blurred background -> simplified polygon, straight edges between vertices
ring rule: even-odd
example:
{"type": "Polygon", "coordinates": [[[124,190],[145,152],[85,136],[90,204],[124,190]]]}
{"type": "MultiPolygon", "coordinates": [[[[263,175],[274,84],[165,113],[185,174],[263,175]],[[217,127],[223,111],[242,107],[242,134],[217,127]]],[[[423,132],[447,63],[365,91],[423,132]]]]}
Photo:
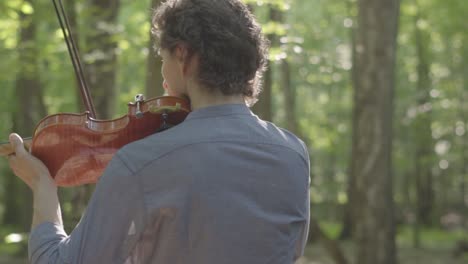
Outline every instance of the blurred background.
{"type": "MultiPolygon", "coordinates": [[[[398,263],[468,263],[468,22],[468,0],[411,0],[399,2],[395,0],[245,0],[258,19],[271,42],[269,69],[264,77],[264,91],[253,110],[260,116],[290,130],[300,136],[308,144],[311,161],[311,219],[309,241],[304,258],[299,261],[304,264],[349,263],[363,264],[398,263]]],[[[9,133],[16,132],[23,136],[31,136],[37,123],[48,114],[63,112],[82,112],[84,108],[62,33],[50,0],[5,0],[0,2],[0,88],[2,99],[0,106],[0,142],[7,140],[9,133]]],[[[78,45],[98,117],[102,120],[126,115],[127,105],[140,92],[149,98],[163,94],[160,61],[152,48],[150,33],[151,9],[159,4],[160,0],[65,0],[64,4],[78,45]]],[[[0,157],[0,263],[25,263],[27,252],[27,238],[31,221],[31,192],[10,172],[5,158],[0,157]]],[[[78,221],[93,190],[93,186],[59,189],[66,230],[71,231],[78,221]]]]}

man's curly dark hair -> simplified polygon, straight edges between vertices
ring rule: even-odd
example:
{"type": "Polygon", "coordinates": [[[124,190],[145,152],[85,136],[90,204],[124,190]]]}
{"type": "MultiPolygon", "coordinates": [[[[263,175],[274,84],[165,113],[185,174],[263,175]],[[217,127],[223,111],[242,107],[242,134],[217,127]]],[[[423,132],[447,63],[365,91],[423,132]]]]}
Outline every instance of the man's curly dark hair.
{"type": "Polygon", "coordinates": [[[183,44],[187,46],[190,55],[197,54],[199,58],[198,81],[209,89],[218,89],[225,95],[242,94],[249,105],[254,105],[261,90],[261,78],[266,66],[268,51],[268,42],[262,33],[261,28],[246,5],[239,0],[167,0],[155,10],[152,21],[152,31],[157,40],[157,48],[167,49],[172,53],[177,44],[183,44]]]}

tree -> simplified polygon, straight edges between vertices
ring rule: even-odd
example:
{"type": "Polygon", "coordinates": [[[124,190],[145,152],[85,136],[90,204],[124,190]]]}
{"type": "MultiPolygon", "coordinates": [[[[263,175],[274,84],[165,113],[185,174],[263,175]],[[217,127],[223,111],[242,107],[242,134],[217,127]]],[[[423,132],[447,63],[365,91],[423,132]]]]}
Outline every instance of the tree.
{"type": "MultiPolygon", "coordinates": [[[[146,76],[146,96],[149,98],[160,96],[164,93],[164,89],[162,88],[163,78],[161,73],[162,61],[157,57],[159,56],[156,51],[154,45],[154,39],[151,33],[151,26],[149,34],[150,39],[148,45],[147,69],[146,76]]],[[[161,0],[151,0],[151,10],[155,9],[161,2],[161,0]]]]}
{"type": "Polygon", "coordinates": [[[416,65],[417,79],[416,87],[417,93],[417,115],[414,120],[413,129],[413,138],[415,153],[414,171],[416,192],[416,207],[414,231],[415,231],[414,242],[415,246],[419,248],[419,224],[430,225],[432,221],[432,217],[434,196],[432,173],[433,155],[433,150],[432,131],[431,127],[432,121],[432,109],[430,92],[431,90],[430,67],[430,55],[428,50],[429,46],[424,43],[429,43],[430,39],[429,35],[419,25],[423,18],[418,10],[414,18],[414,38],[417,57],[417,67],[416,65]]]}
{"type": "MultiPolygon", "coordinates": [[[[80,41],[78,23],[78,16],[76,8],[76,0],[69,0],[64,6],[65,10],[69,23],[71,32],[70,33],[72,38],[73,38],[76,45],[77,50],[80,51],[80,41]]],[[[85,111],[85,107],[82,100],[81,95],[80,89],[78,85],[79,81],[75,80],[76,85],[73,87],[75,87],[76,95],[76,102],[80,113],[85,111]]],[[[59,24],[59,22],[57,22],[57,27],[59,24]]],[[[80,60],[82,60],[82,57],[80,57],[80,60]]],[[[71,58],[70,60],[70,65],[71,63],[71,58]]],[[[82,54],[78,55],[82,56],[82,54]]]]}
{"type": "Polygon", "coordinates": [[[272,102],[271,98],[272,94],[272,71],[271,66],[272,64],[270,59],[267,64],[267,69],[264,74],[263,79],[262,91],[258,98],[258,102],[253,106],[252,111],[258,115],[262,119],[268,121],[272,121],[273,117],[272,116],[272,102]]]}
{"type": "Polygon", "coordinates": [[[395,228],[393,206],[392,171],[393,105],[394,83],[396,52],[396,41],[399,11],[399,0],[358,0],[358,17],[353,54],[355,63],[353,80],[354,92],[352,153],[351,162],[351,173],[355,180],[353,195],[353,222],[357,247],[356,263],[365,264],[391,264],[396,263],[395,228]]]}
{"type": "MultiPolygon", "coordinates": [[[[268,121],[273,121],[272,106],[272,85],[273,87],[272,78],[272,61],[268,58],[267,64],[267,68],[263,76],[262,91],[258,98],[258,102],[253,106],[252,111],[258,115],[262,119],[268,121]]],[[[269,10],[269,19],[274,23],[279,23],[281,19],[280,10],[276,7],[269,5],[268,12],[269,10]]],[[[278,35],[272,32],[271,32],[266,35],[270,43],[270,47],[275,47],[279,45],[278,35]]],[[[248,5],[253,13],[254,9],[252,5],[248,5]]]]}
{"type": "MultiPolygon", "coordinates": [[[[38,48],[36,44],[36,29],[38,16],[33,13],[37,4],[31,0],[25,0],[23,4],[30,7],[19,10],[20,26],[18,46],[18,57],[19,63],[15,86],[15,108],[13,112],[13,130],[23,135],[30,135],[33,131],[35,124],[46,115],[46,109],[42,97],[43,88],[41,83],[37,60],[38,48]]],[[[19,225],[24,231],[29,229],[32,214],[32,196],[28,187],[18,178],[11,175],[6,178],[5,210],[3,222],[7,225],[19,225]]]]}
{"type": "Polygon", "coordinates": [[[116,87],[117,61],[117,39],[116,35],[119,31],[117,20],[120,4],[120,0],[90,0],[87,9],[86,20],[89,26],[84,30],[85,34],[86,53],[85,56],[85,68],[86,74],[89,79],[90,88],[90,92],[94,100],[97,114],[99,119],[110,119],[114,114],[117,90],[116,87]]]}

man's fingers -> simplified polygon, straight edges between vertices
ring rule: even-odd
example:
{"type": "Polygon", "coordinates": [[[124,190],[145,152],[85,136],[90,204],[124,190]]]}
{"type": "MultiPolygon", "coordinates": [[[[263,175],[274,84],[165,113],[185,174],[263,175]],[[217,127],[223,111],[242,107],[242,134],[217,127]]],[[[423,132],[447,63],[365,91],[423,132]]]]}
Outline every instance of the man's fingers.
{"type": "Polygon", "coordinates": [[[16,167],[17,157],[15,155],[11,155],[8,160],[9,162],[10,167],[15,174],[17,174],[17,165],[16,167]]]}
{"type": "Polygon", "coordinates": [[[27,153],[24,147],[23,140],[18,134],[14,133],[13,133],[9,135],[9,140],[12,147],[15,151],[16,155],[23,155],[27,153]]]}

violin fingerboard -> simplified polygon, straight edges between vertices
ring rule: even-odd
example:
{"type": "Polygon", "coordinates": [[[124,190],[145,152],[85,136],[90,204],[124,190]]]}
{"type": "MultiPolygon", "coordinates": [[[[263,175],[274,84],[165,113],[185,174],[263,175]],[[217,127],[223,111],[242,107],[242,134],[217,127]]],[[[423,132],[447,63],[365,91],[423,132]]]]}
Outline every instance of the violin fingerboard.
{"type": "Polygon", "coordinates": [[[14,152],[9,142],[4,142],[0,143],[0,156],[7,156],[11,154],[14,154],[14,152]]]}
{"type": "MultiPolygon", "coordinates": [[[[14,149],[11,147],[10,142],[1,142],[0,145],[0,156],[7,156],[15,153],[14,149]]],[[[23,139],[24,141],[25,148],[29,151],[32,141],[31,137],[26,139],[23,139]]]]}

